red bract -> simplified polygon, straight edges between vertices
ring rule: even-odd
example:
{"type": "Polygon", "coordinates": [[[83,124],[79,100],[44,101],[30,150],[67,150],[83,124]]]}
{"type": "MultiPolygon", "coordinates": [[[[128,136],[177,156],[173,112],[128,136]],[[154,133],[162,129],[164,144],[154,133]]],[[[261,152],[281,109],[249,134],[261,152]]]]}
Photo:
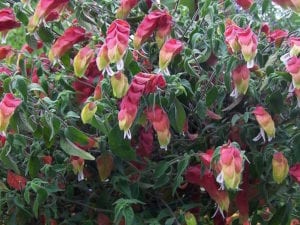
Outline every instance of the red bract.
{"type": "Polygon", "coordinates": [[[275,137],[275,125],[273,120],[270,114],[261,106],[257,106],[253,111],[252,113],[255,115],[257,121],[260,126],[260,132],[257,137],[256,137],[252,140],[257,141],[262,137],[265,142],[265,133],[267,134],[269,142],[270,141],[275,137]]]}
{"type": "Polygon", "coordinates": [[[288,40],[289,45],[291,48],[290,52],[290,56],[298,56],[300,52],[300,37],[290,37],[288,40]]]}
{"type": "Polygon", "coordinates": [[[4,59],[13,53],[13,51],[11,46],[6,45],[4,46],[0,46],[0,60],[3,60],[4,59]]]}
{"type": "Polygon", "coordinates": [[[154,129],[156,132],[158,137],[159,143],[161,148],[166,149],[167,149],[167,145],[169,144],[171,136],[170,129],[170,124],[169,119],[167,114],[160,106],[156,105],[153,109],[153,107],[149,107],[145,112],[148,119],[152,124],[154,129]]]}
{"type": "Polygon", "coordinates": [[[12,75],[12,71],[6,67],[0,66],[0,74],[5,74],[9,76],[12,75]]]}
{"type": "Polygon", "coordinates": [[[291,74],[292,78],[292,80],[294,88],[300,88],[300,59],[294,56],[288,60],[286,64],[286,68],[287,72],[291,74]]]}
{"type": "Polygon", "coordinates": [[[247,67],[250,68],[252,68],[254,64],[254,59],[257,53],[257,46],[258,44],[257,37],[253,32],[250,27],[245,28],[247,29],[241,29],[238,33],[238,43],[239,43],[241,47],[241,51],[244,58],[247,63],[247,67]]]}
{"type": "Polygon", "coordinates": [[[247,92],[249,84],[250,76],[250,72],[246,65],[238,65],[232,72],[232,77],[234,85],[234,89],[230,96],[232,96],[236,98],[240,95],[245,95],[247,92]]]}
{"type": "Polygon", "coordinates": [[[85,73],[85,78],[81,78],[77,79],[73,82],[72,86],[76,92],[76,98],[77,102],[82,103],[84,103],[88,97],[89,97],[93,94],[95,90],[95,86],[99,81],[103,79],[103,75],[102,74],[98,69],[95,60],[92,60],[92,61],[89,65],[85,73]]]}
{"type": "Polygon", "coordinates": [[[222,146],[220,150],[220,158],[218,164],[220,165],[221,171],[217,178],[218,182],[219,182],[223,185],[224,183],[227,189],[232,189],[237,190],[241,181],[241,176],[243,168],[243,158],[240,150],[236,148],[233,144],[229,143],[222,146]]]}
{"type": "Polygon", "coordinates": [[[289,175],[291,176],[293,180],[300,184],[300,163],[296,163],[296,164],[291,167],[290,167],[289,171],[289,175]]]}
{"type": "Polygon", "coordinates": [[[14,112],[19,105],[21,104],[22,100],[18,98],[16,98],[13,94],[9,93],[8,93],[4,95],[4,97],[0,103],[0,131],[6,131],[7,127],[9,123],[10,119],[14,113],[14,112]]]}
{"type": "Polygon", "coordinates": [[[166,41],[162,47],[159,54],[159,67],[161,70],[165,70],[173,58],[182,51],[183,47],[183,45],[181,41],[174,39],[170,39],[166,41]]]}
{"type": "Polygon", "coordinates": [[[139,143],[137,149],[137,155],[138,155],[143,158],[146,157],[146,158],[150,158],[153,150],[153,127],[147,128],[142,127],[139,133],[139,143]]]}
{"type": "Polygon", "coordinates": [[[249,9],[252,5],[253,4],[253,0],[236,0],[236,3],[239,5],[245,10],[249,9]]]}
{"type": "Polygon", "coordinates": [[[115,63],[121,60],[126,51],[128,47],[129,38],[130,30],[130,25],[124,20],[116,19],[118,20],[113,21],[111,25],[109,27],[106,34],[107,35],[105,41],[106,44],[108,49],[108,57],[110,61],[110,63],[115,63]]]}
{"type": "Polygon", "coordinates": [[[147,94],[152,93],[156,91],[157,87],[162,88],[166,87],[166,83],[162,75],[150,74],[142,73],[138,73],[133,78],[126,95],[124,96],[120,105],[120,110],[118,114],[119,126],[121,130],[124,130],[124,138],[126,137],[131,138],[130,128],[136,116],[140,100],[143,94],[147,94]]]}
{"type": "Polygon", "coordinates": [[[146,16],[145,17],[138,27],[135,34],[134,38],[133,43],[135,49],[139,49],[141,46],[154,32],[157,28],[157,32],[156,39],[160,48],[166,38],[170,33],[171,32],[172,18],[167,11],[155,10],[154,10],[146,16]]]}
{"type": "Polygon", "coordinates": [[[0,148],[1,148],[5,145],[6,141],[6,136],[4,134],[0,134],[0,148]]]}
{"type": "Polygon", "coordinates": [[[0,31],[2,34],[2,42],[4,42],[6,37],[7,32],[12,29],[19,27],[20,27],[21,24],[18,22],[17,22],[14,14],[13,9],[9,8],[4,8],[0,10],[0,31]]]}
{"type": "Polygon", "coordinates": [[[287,177],[289,168],[288,162],[286,158],[282,152],[277,152],[273,154],[272,164],[272,168],[273,180],[277,183],[279,184],[283,182],[286,177],[287,177]]]}
{"type": "Polygon", "coordinates": [[[138,4],[138,0],[121,0],[120,3],[120,5],[116,13],[116,17],[120,19],[125,19],[127,17],[131,10],[133,8],[138,4]]]}
{"type": "Polygon", "coordinates": [[[53,19],[53,17],[52,13],[56,14],[57,13],[59,12],[68,4],[69,0],[40,0],[37,5],[35,9],[34,15],[29,19],[28,30],[30,33],[35,31],[36,27],[40,24],[40,22],[49,16],[50,16],[48,19],[49,22],[49,19],[53,19]]]}
{"type": "Polygon", "coordinates": [[[205,171],[203,175],[200,165],[195,165],[197,166],[192,166],[187,169],[185,175],[185,179],[190,183],[198,185],[202,187],[207,191],[210,196],[218,205],[222,213],[223,209],[224,211],[228,211],[230,201],[229,198],[228,192],[224,190],[221,190],[217,183],[215,178],[212,172],[208,170],[205,171]]]}
{"type": "Polygon", "coordinates": [[[101,70],[106,69],[109,75],[113,75],[113,73],[108,65],[111,63],[117,63],[117,66],[118,70],[123,70],[123,61],[122,59],[128,47],[129,38],[130,30],[130,25],[124,20],[118,19],[112,22],[112,23],[107,30],[105,42],[101,48],[96,59],[99,70],[101,70]]]}
{"type": "Polygon", "coordinates": [[[284,30],[278,29],[276,30],[275,30],[269,33],[267,37],[269,42],[274,42],[276,47],[280,47],[281,44],[285,37],[286,38],[288,36],[288,32],[284,30]]]}
{"type": "Polygon", "coordinates": [[[48,155],[46,155],[42,157],[42,160],[44,164],[46,164],[51,165],[53,160],[52,156],[48,155]]]}
{"type": "Polygon", "coordinates": [[[51,61],[52,61],[59,58],[64,55],[67,51],[71,49],[75,44],[85,40],[87,37],[87,35],[85,31],[86,30],[81,27],[77,26],[72,26],[74,27],[69,27],[63,34],[63,35],[58,38],[52,46],[49,52],[48,56],[51,61]]]}
{"type": "Polygon", "coordinates": [[[81,48],[77,54],[74,58],[73,64],[74,68],[74,72],[77,77],[82,77],[86,71],[88,66],[92,60],[94,56],[94,51],[87,46],[86,46],[82,48],[81,48]]]}
{"type": "Polygon", "coordinates": [[[240,46],[238,42],[238,33],[241,29],[241,28],[237,26],[234,22],[228,19],[226,22],[225,33],[224,32],[225,38],[225,42],[227,45],[230,52],[234,53],[239,51],[240,50],[240,46]]]}
{"type": "Polygon", "coordinates": [[[27,181],[25,177],[18,175],[13,172],[9,170],[8,169],[7,178],[7,184],[12,188],[16,190],[20,190],[19,191],[24,189],[26,185],[27,181]]]}
{"type": "Polygon", "coordinates": [[[203,153],[203,152],[199,154],[201,162],[202,162],[207,169],[209,169],[211,165],[212,160],[214,152],[214,149],[207,149],[205,153],[203,153]]]}
{"type": "Polygon", "coordinates": [[[265,35],[269,35],[270,29],[269,25],[267,24],[269,23],[262,23],[261,28],[261,32],[265,33],[265,35]]]}

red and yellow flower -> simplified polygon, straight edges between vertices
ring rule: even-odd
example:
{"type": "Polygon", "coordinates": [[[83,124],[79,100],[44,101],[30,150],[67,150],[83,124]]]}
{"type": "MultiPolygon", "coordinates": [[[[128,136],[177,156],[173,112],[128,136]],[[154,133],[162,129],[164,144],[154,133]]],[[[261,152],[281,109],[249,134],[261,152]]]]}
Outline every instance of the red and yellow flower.
{"type": "Polygon", "coordinates": [[[130,12],[132,8],[133,8],[138,4],[138,0],[121,0],[120,5],[116,13],[116,18],[121,19],[126,19],[130,12]]]}
{"type": "Polygon", "coordinates": [[[240,95],[245,95],[247,92],[249,85],[250,75],[250,71],[247,67],[246,65],[238,65],[232,72],[232,77],[234,85],[234,89],[230,96],[232,96],[236,98],[240,95]]]}
{"type": "Polygon", "coordinates": [[[12,93],[8,93],[4,95],[4,97],[0,103],[0,131],[6,131],[10,121],[10,119],[13,115],[16,109],[22,102],[22,100],[18,98],[16,98],[12,93]]]}
{"type": "Polygon", "coordinates": [[[252,140],[257,141],[262,137],[265,142],[265,133],[267,134],[269,142],[270,141],[275,137],[275,125],[273,120],[270,114],[261,106],[257,106],[253,111],[253,113],[255,116],[257,121],[260,126],[260,133],[258,134],[259,135],[252,140]]]}
{"type": "Polygon", "coordinates": [[[159,143],[161,148],[166,149],[167,149],[167,145],[169,144],[171,136],[170,129],[170,124],[169,119],[167,114],[160,106],[156,105],[153,109],[153,107],[149,107],[145,112],[146,115],[149,121],[152,123],[153,127],[157,134],[159,143]]]}
{"type": "Polygon", "coordinates": [[[15,16],[12,8],[2,8],[4,9],[0,9],[0,32],[2,36],[2,42],[5,42],[6,36],[9,30],[19,27],[21,26],[20,22],[16,21],[16,17],[15,16]]]}
{"type": "Polygon", "coordinates": [[[286,158],[282,152],[277,152],[273,154],[272,165],[272,169],[273,179],[277,184],[281,184],[287,176],[288,175],[289,167],[288,162],[286,158]]]}
{"type": "Polygon", "coordinates": [[[74,68],[74,72],[77,77],[82,77],[85,73],[88,67],[94,56],[94,51],[87,46],[81,48],[77,54],[74,58],[73,64],[74,68]]]}
{"type": "Polygon", "coordinates": [[[183,47],[183,45],[181,41],[174,39],[168,39],[163,45],[160,51],[159,56],[159,67],[162,71],[166,69],[173,58],[182,51],[183,47]]]}

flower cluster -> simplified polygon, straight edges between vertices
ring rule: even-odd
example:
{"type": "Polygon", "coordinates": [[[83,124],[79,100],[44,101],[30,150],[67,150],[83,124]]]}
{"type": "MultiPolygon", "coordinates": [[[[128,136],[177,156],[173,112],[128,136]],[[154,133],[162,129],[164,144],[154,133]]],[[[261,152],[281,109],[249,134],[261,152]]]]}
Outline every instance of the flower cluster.
{"type": "Polygon", "coordinates": [[[128,46],[130,31],[130,25],[124,20],[118,19],[112,22],[112,23],[107,30],[105,42],[101,48],[96,59],[99,70],[103,70],[105,69],[108,73],[110,75],[114,75],[114,74],[109,66],[110,63],[116,63],[118,71],[123,70],[124,65],[123,61],[123,57],[127,50],[128,46]]]}
{"type": "Polygon", "coordinates": [[[6,39],[6,36],[9,30],[19,27],[20,27],[21,24],[18,22],[17,22],[14,14],[13,9],[9,8],[4,8],[0,10],[0,31],[2,39],[2,43],[4,43],[6,39]]]}
{"type": "Polygon", "coordinates": [[[120,106],[120,110],[118,114],[119,126],[121,130],[124,130],[124,137],[131,138],[130,128],[132,125],[137,113],[141,97],[145,94],[154,93],[157,88],[163,88],[167,85],[162,75],[141,73],[139,73],[134,76],[132,81],[126,94],[122,99],[120,106]]]}
{"type": "Polygon", "coordinates": [[[233,21],[229,20],[228,20],[226,24],[225,35],[225,41],[228,47],[230,52],[235,53],[241,52],[245,61],[247,62],[247,67],[251,69],[254,65],[254,59],[257,53],[257,48],[258,42],[256,34],[251,30],[250,25],[246,28],[241,28],[236,25],[233,21]]]}
{"type": "Polygon", "coordinates": [[[236,98],[240,95],[245,95],[247,92],[249,84],[250,76],[250,72],[246,65],[238,65],[232,72],[232,77],[234,85],[234,89],[232,93],[231,92],[231,96],[236,98]]]}
{"type": "Polygon", "coordinates": [[[268,141],[271,141],[275,136],[275,125],[273,120],[270,114],[261,106],[257,106],[253,111],[253,113],[255,116],[257,121],[260,126],[260,130],[259,135],[252,140],[257,141],[262,138],[263,138],[264,142],[266,141],[265,134],[266,133],[268,137],[268,141]]]}
{"type": "Polygon", "coordinates": [[[171,31],[172,25],[172,18],[168,12],[166,11],[158,10],[154,10],[144,17],[143,21],[140,23],[137,29],[134,37],[133,44],[135,49],[139,49],[144,42],[156,31],[156,41],[159,47],[161,47],[169,35],[171,31]]]}
{"type": "Polygon", "coordinates": [[[145,112],[147,118],[153,126],[153,127],[157,134],[159,143],[161,148],[166,149],[167,149],[167,145],[169,144],[171,136],[170,129],[170,124],[169,119],[167,114],[160,106],[156,105],[156,106],[147,108],[145,112]]]}

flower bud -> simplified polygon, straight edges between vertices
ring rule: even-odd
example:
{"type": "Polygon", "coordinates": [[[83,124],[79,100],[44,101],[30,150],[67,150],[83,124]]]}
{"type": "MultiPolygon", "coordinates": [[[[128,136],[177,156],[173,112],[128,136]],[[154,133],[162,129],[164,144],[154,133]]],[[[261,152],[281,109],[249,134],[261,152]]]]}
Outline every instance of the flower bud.
{"type": "Polygon", "coordinates": [[[156,33],[156,37],[155,35],[156,42],[159,48],[161,48],[165,41],[167,39],[171,32],[172,24],[172,16],[166,11],[164,11],[164,13],[160,19],[159,18],[158,27],[156,33]]]}
{"type": "Polygon", "coordinates": [[[195,217],[192,213],[188,212],[187,213],[186,212],[184,216],[185,218],[186,225],[197,225],[197,221],[195,217]]]}
{"type": "Polygon", "coordinates": [[[220,156],[219,163],[221,167],[221,172],[219,176],[223,176],[226,188],[229,189],[237,190],[241,181],[241,176],[243,169],[243,158],[240,150],[230,143],[229,144],[223,145],[220,150],[220,156]]]}
{"type": "Polygon", "coordinates": [[[269,42],[274,42],[276,47],[279,48],[284,39],[288,36],[288,32],[284,30],[278,29],[276,30],[275,30],[271,32],[267,35],[268,41],[269,42]]]}
{"type": "Polygon", "coordinates": [[[100,71],[104,70],[109,64],[110,62],[108,56],[108,49],[106,44],[104,44],[100,49],[97,56],[96,60],[97,66],[100,71]]]}
{"type": "Polygon", "coordinates": [[[230,96],[237,97],[240,95],[245,95],[247,92],[249,84],[250,76],[250,72],[246,65],[238,65],[232,72],[232,77],[234,84],[235,87],[232,95],[230,96]]]}
{"type": "Polygon", "coordinates": [[[169,40],[165,42],[160,51],[159,58],[159,68],[162,70],[166,69],[169,64],[174,57],[181,52],[183,48],[183,44],[179,40],[173,39],[169,39],[169,40]]]}
{"type": "Polygon", "coordinates": [[[159,142],[161,148],[167,149],[167,145],[169,144],[171,136],[170,129],[170,124],[169,119],[167,114],[160,106],[156,105],[153,109],[153,107],[149,107],[146,111],[146,114],[148,119],[152,124],[154,129],[157,133],[158,138],[159,142]]]}
{"type": "Polygon", "coordinates": [[[264,140],[264,133],[265,131],[268,137],[269,141],[271,141],[271,139],[275,137],[275,125],[273,120],[270,114],[261,106],[257,106],[253,112],[259,125],[260,125],[261,130],[260,134],[263,138],[264,140]]]}
{"type": "Polygon", "coordinates": [[[126,93],[127,91],[129,86],[127,77],[123,74],[123,73],[119,72],[118,73],[111,77],[110,79],[114,97],[118,98],[122,98],[126,93]]]}
{"type": "Polygon", "coordinates": [[[290,56],[298,56],[300,53],[300,37],[291,37],[288,39],[288,43],[291,48],[290,51],[290,56]]]}
{"type": "Polygon", "coordinates": [[[10,93],[6,93],[4,97],[0,103],[0,131],[6,131],[7,128],[9,123],[10,119],[14,113],[14,112],[19,105],[21,104],[22,100],[18,98],[14,98],[16,97],[12,94],[10,93]]]}
{"type": "Polygon", "coordinates": [[[20,27],[21,24],[18,22],[17,22],[12,8],[2,8],[4,9],[0,9],[0,32],[2,35],[2,42],[4,42],[7,34],[9,30],[19,27],[20,27]]]}
{"type": "Polygon", "coordinates": [[[273,179],[277,184],[281,184],[287,176],[288,175],[289,167],[288,162],[284,155],[280,152],[275,152],[277,153],[274,153],[272,161],[272,167],[273,179]]]}
{"type": "Polygon", "coordinates": [[[8,169],[7,178],[7,182],[10,187],[16,190],[22,190],[26,187],[27,179],[25,177],[18,175],[13,172],[9,170],[8,169]]]}
{"type": "Polygon", "coordinates": [[[233,21],[229,20],[226,21],[225,34],[224,32],[225,37],[225,41],[230,51],[230,52],[234,53],[239,51],[241,47],[238,41],[238,32],[242,29],[236,25],[233,21]]]}
{"type": "Polygon", "coordinates": [[[250,27],[245,28],[247,29],[241,29],[238,33],[238,41],[241,47],[241,51],[244,58],[247,63],[247,67],[250,68],[252,68],[254,64],[254,59],[257,53],[257,46],[258,44],[257,37],[253,32],[250,27]]]}
{"type": "Polygon", "coordinates": [[[249,9],[252,5],[253,4],[253,0],[236,0],[236,3],[240,6],[245,10],[249,9]]]}
{"type": "Polygon", "coordinates": [[[83,168],[84,170],[84,159],[81,158],[77,156],[71,156],[71,163],[73,167],[73,171],[78,177],[78,181],[80,181],[84,179],[83,168]]]}
{"type": "Polygon", "coordinates": [[[85,73],[86,70],[94,56],[94,51],[87,46],[85,47],[80,49],[76,56],[75,56],[73,64],[74,68],[74,72],[77,77],[82,77],[85,73]]]}
{"type": "Polygon", "coordinates": [[[290,167],[289,171],[289,175],[291,176],[293,180],[300,184],[300,163],[296,163],[296,164],[291,167],[290,167]]]}
{"type": "Polygon", "coordinates": [[[71,49],[75,44],[85,40],[86,38],[86,34],[85,29],[82,28],[78,26],[72,26],[74,27],[69,27],[63,34],[63,35],[58,38],[52,46],[48,54],[49,59],[52,61],[59,58],[64,55],[67,51],[71,49]]]}
{"type": "Polygon", "coordinates": [[[132,8],[133,8],[138,4],[138,0],[121,0],[121,2],[116,14],[116,18],[121,19],[126,19],[132,8]]]}
{"type": "Polygon", "coordinates": [[[83,123],[85,124],[90,122],[94,116],[97,110],[97,106],[94,102],[90,102],[86,104],[83,108],[81,112],[81,118],[83,123]]]}
{"type": "Polygon", "coordinates": [[[8,57],[12,54],[13,54],[13,51],[11,46],[5,45],[7,46],[0,46],[0,60],[6,59],[8,57]]]}
{"type": "Polygon", "coordinates": [[[295,56],[293,56],[287,61],[286,68],[287,72],[291,74],[292,78],[292,80],[294,88],[300,88],[300,59],[295,56]]]}

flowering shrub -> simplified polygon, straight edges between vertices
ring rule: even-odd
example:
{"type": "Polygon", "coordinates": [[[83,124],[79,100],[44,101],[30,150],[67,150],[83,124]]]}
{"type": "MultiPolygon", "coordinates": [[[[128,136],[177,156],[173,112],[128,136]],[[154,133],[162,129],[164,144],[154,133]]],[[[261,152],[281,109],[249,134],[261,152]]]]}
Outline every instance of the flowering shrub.
{"type": "Polygon", "coordinates": [[[194,0],[171,1],[167,0],[88,0],[24,0],[20,2],[7,0],[0,2],[0,30],[2,42],[0,51],[0,224],[15,225],[32,224],[139,225],[144,224],[229,225],[241,224],[290,225],[300,224],[300,108],[300,16],[300,5],[298,0],[194,0]]]}

